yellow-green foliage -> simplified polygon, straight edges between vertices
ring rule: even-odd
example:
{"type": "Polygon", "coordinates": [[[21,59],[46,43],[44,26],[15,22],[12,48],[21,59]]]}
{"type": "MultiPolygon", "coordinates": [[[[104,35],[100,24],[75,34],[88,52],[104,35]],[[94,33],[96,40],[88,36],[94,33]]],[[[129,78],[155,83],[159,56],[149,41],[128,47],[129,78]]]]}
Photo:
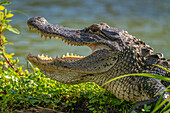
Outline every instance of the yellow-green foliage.
{"type": "Polygon", "coordinates": [[[0,2],[0,57],[2,60],[0,62],[0,66],[1,64],[3,69],[4,67],[4,66],[8,68],[9,66],[15,70],[17,73],[17,69],[13,66],[19,62],[18,58],[17,60],[12,60],[14,53],[12,53],[8,54],[5,49],[5,45],[12,44],[14,43],[9,43],[6,38],[3,34],[4,31],[7,30],[8,30],[16,34],[17,34],[21,33],[15,28],[10,25],[9,22],[13,20],[10,18],[14,16],[14,14],[12,14],[12,11],[7,11],[6,7],[5,6],[10,4],[12,2],[5,1],[4,2],[0,2]]]}
{"type": "Polygon", "coordinates": [[[75,111],[73,110],[77,108],[77,106],[82,105],[89,111],[97,112],[107,112],[106,108],[107,109],[111,107],[109,106],[123,106],[118,110],[122,110],[129,106],[130,106],[130,104],[126,105],[127,103],[120,100],[116,98],[109,92],[101,88],[97,85],[93,83],[86,83],[75,85],[68,85],[57,82],[45,77],[37,68],[34,68],[34,73],[27,74],[29,73],[27,71],[23,73],[23,76],[19,76],[13,69],[5,70],[0,70],[1,75],[0,76],[0,103],[1,111],[5,112],[9,111],[13,111],[17,109],[26,108],[30,107],[31,106],[42,106],[47,108],[51,108],[55,110],[68,112],[75,111]]]}

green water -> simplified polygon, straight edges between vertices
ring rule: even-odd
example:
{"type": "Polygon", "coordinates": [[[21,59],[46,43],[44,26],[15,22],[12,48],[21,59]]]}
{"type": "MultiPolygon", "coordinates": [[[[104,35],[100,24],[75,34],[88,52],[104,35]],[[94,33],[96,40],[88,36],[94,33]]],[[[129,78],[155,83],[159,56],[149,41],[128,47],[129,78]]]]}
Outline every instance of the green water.
{"type": "Polygon", "coordinates": [[[13,19],[12,25],[16,27],[21,31],[21,35],[15,35],[11,33],[7,32],[5,33],[7,38],[10,42],[14,42],[14,45],[7,46],[7,51],[17,53],[14,55],[20,59],[20,65],[26,65],[26,57],[30,51],[34,54],[43,53],[53,57],[57,55],[60,56],[67,53],[67,52],[72,53],[72,52],[81,55],[87,55],[91,53],[91,50],[87,47],[74,47],[69,46],[58,39],[54,39],[48,40],[41,39],[39,34],[33,32],[29,32],[28,28],[26,23],[28,18],[35,16],[40,16],[44,17],[51,23],[55,24],[59,24],[70,27],[75,28],[83,28],[95,23],[99,23],[103,22],[108,24],[110,26],[119,28],[127,30],[131,34],[143,40],[152,47],[153,47],[156,52],[164,53],[164,57],[170,58],[170,5],[170,0],[109,0],[48,0],[11,0],[13,4],[9,6],[8,9],[17,10],[22,11],[29,16],[22,15],[24,14],[15,13],[15,17],[13,19]]]}

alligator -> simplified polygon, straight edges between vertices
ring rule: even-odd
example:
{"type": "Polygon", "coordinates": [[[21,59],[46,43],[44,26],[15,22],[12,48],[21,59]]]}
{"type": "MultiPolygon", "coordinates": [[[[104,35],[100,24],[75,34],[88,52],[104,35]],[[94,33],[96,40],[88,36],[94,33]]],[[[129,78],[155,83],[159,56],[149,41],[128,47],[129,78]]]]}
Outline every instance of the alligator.
{"type": "MultiPolygon", "coordinates": [[[[66,84],[77,84],[87,82],[94,82],[109,91],[118,98],[131,102],[137,101],[136,105],[132,108],[133,110],[140,105],[156,102],[161,96],[165,88],[170,85],[170,82],[166,81],[159,80],[154,78],[139,76],[131,76],[125,77],[112,81],[107,84],[103,86],[102,85],[108,81],[116,77],[127,74],[138,73],[148,73],[161,76],[170,77],[170,73],[159,67],[152,64],[159,65],[167,69],[170,69],[170,60],[164,58],[163,53],[153,53],[153,48],[148,45],[143,41],[131,35],[127,31],[111,27],[105,23],[94,24],[90,26],[83,29],[74,29],[59,25],[54,25],[49,23],[45,18],[41,17],[31,17],[27,22],[28,26],[30,30],[34,30],[41,34],[41,37],[45,36],[45,41],[47,38],[51,39],[52,37],[56,38],[60,38],[67,43],[72,45],[81,46],[87,46],[91,49],[92,53],[87,56],[78,56],[71,54],[64,55],[60,57],[57,56],[54,58],[42,55],[32,55],[31,53],[26,57],[31,63],[37,67],[48,77],[59,82],[66,84]]],[[[170,92],[165,92],[163,96],[163,100],[170,96],[170,92]]]]}

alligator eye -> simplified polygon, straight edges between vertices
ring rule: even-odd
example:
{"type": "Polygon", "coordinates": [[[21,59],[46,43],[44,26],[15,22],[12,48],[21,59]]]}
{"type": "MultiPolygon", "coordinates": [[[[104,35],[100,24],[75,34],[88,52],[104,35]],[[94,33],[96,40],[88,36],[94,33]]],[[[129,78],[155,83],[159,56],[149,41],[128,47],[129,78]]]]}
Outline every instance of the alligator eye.
{"type": "Polygon", "coordinates": [[[96,27],[92,27],[91,30],[92,32],[96,32],[100,29],[99,28],[95,26],[96,27]]]}
{"type": "Polygon", "coordinates": [[[91,26],[87,28],[89,32],[95,33],[100,31],[101,30],[101,26],[97,24],[95,24],[91,25],[91,26]]]}

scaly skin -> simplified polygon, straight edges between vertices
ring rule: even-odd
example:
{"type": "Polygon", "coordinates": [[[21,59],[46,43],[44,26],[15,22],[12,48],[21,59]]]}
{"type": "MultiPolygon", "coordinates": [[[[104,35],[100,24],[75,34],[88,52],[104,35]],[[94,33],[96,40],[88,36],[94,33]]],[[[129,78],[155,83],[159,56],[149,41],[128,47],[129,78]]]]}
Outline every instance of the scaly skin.
{"type": "MultiPolygon", "coordinates": [[[[122,75],[133,73],[149,73],[169,77],[170,73],[169,73],[162,69],[152,65],[157,64],[162,66],[170,70],[170,61],[164,58],[162,53],[158,53],[154,54],[153,49],[147,44],[131,35],[126,31],[111,27],[104,23],[94,24],[88,27],[81,30],[77,29],[73,29],[57,25],[50,24],[45,18],[41,17],[34,17],[29,19],[27,23],[30,29],[34,29],[46,38],[49,37],[49,38],[54,37],[60,38],[69,44],[74,45],[83,46],[87,46],[91,48],[92,52],[91,54],[85,57],[76,56],[70,55],[64,56],[60,58],[50,58],[42,56],[34,56],[30,53],[27,58],[30,62],[36,66],[48,77],[59,82],[67,84],[76,84],[86,82],[94,82],[100,86],[109,80],[122,75]]],[[[161,95],[159,92],[163,91],[170,83],[159,80],[152,78],[136,76],[129,77],[125,77],[111,82],[102,87],[106,89],[111,92],[117,97],[124,100],[129,101],[137,101],[141,104],[149,103],[158,100],[161,95]],[[154,97],[157,93],[158,97],[154,97]]],[[[162,99],[166,99],[169,95],[167,91],[162,99]]]]}

